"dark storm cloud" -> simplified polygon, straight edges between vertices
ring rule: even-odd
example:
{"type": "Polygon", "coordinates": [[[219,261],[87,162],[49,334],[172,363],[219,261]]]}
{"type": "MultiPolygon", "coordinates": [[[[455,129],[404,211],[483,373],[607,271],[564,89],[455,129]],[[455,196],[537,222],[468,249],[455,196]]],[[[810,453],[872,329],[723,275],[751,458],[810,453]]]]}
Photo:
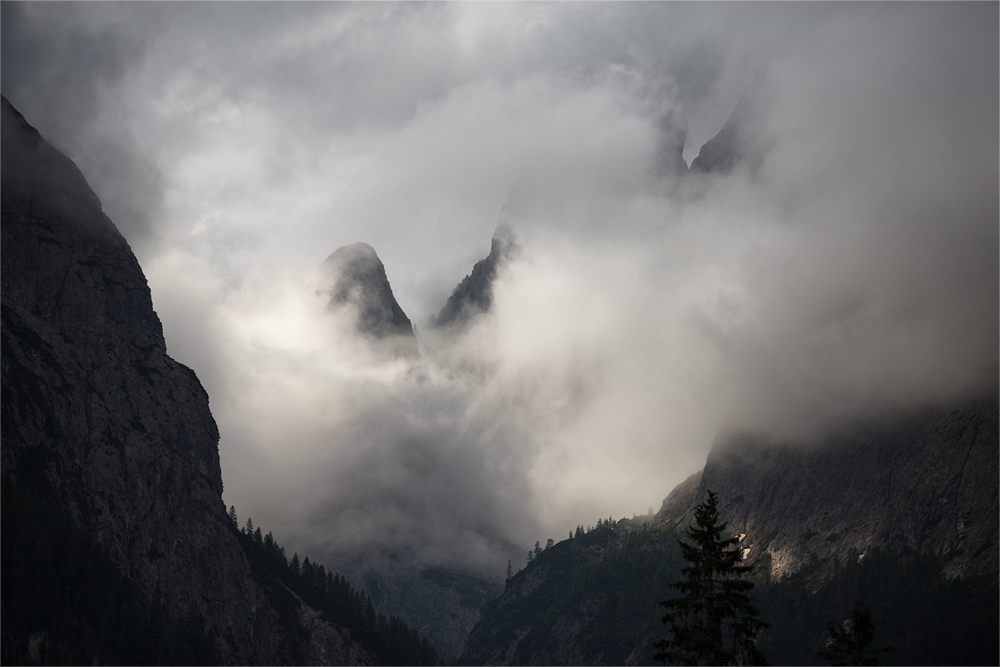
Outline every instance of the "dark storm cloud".
{"type": "Polygon", "coordinates": [[[3,90],[17,108],[78,163],[129,240],[147,238],[140,254],[172,355],[196,369],[207,388],[219,426],[227,502],[286,539],[320,550],[351,550],[369,542],[409,546],[428,559],[470,559],[499,568],[509,544],[529,544],[602,516],[643,511],[699,466],[719,429],[750,428],[801,434],[833,420],[995,388],[998,344],[997,7],[989,4],[378,3],[3,4],[3,90]],[[414,364],[377,359],[311,299],[315,269],[335,248],[358,240],[376,247],[399,303],[421,331],[422,360],[414,364]],[[497,280],[493,312],[455,339],[423,326],[476,261],[485,256],[504,203],[521,188],[533,191],[531,201],[505,210],[524,247],[497,280]],[[679,178],[680,136],[687,161],[721,128],[744,95],[750,109],[740,135],[753,159],[725,173],[679,178]]]}
{"type": "Polygon", "coordinates": [[[143,60],[144,46],[139,36],[117,30],[112,26],[86,26],[84,8],[54,4],[4,2],[2,6],[2,86],[4,95],[56,146],[77,163],[99,195],[106,212],[132,244],[141,246],[152,233],[151,217],[162,195],[162,177],[153,159],[139,150],[124,118],[117,115],[112,100],[109,118],[105,95],[114,94],[128,71],[143,60]]]}

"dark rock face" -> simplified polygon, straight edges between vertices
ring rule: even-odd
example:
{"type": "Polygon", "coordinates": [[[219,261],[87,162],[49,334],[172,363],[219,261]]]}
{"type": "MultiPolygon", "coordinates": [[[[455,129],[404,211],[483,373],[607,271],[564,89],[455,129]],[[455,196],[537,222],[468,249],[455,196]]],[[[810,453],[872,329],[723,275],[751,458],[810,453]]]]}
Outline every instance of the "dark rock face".
{"type": "Polygon", "coordinates": [[[373,248],[369,244],[359,242],[339,248],[326,259],[321,266],[324,293],[329,296],[329,304],[332,309],[339,309],[346,306],[356,309],[356,331],[378,342],[395,341],[402,352],[408,354],[417,354],[416,341],[410,321],[396,301],[386,275],[384,267],[373,248]]]}
{"type": "Polygon", "coordinates": [[[648,527],[649,517],[605,523],[545,550],[509,581],[502,595],[487,604],[460,657],[459,664],[652,664],[652,642],[665,636],[659,601],[670,595],[669,584],[679,578],[686,564],[677,544],[692,511],[710,488],[719,494],[721,515],[731,535],[743,533],[747,562],[759,566],[753,598],[772,625],[761,640],[774,664],[809,664],[827,639],[826,620],[848,616],[856,599],[876,610],[884,642],[898,646],[901,664],[995,664],[997,647],[996,625],[998,488],[998,401],[995,395],[946,407],[931,408],[845,424],[812,443],[775,443],[747,436],[722,440],[713,450],[703,471],[678,484],[648,527]]]}
{"type": "MultiPolygon", "coordinates": [[[[146,280],[126,241],[102,211],[101,205],[74,164],[51,146],[3,98],[2,135],[2,468],[16,480],[44,487],[55,503],[102,545],[125,574],[150,596],[158,591],[174,614],[195,606],[218,634],[222,659],[239,665],[276,663],[273,649],[280,637],[274,612],[254,579],[223,505],[217,428],[209,409],[208,397],[193,371],[167,356],[161,325],[153,308],[146,280]]],[[[331,646],[330,655],[357,655],[331,646]]]]}
{"type": "Polygon", "coordinates": [[[376,611],[387,616],[397,616],[408,625],[414,627],[445,656],[458,656],[470,632],[478,620],[482,605],[503,591],[499,583],[471,570],[442,566],[429,566],[409,549],[395,549],[373,548],[358,556],[338,561],[335,566],[356,588],[368,594],[376,611]]]}
{"type": "Polygon", "coordinates": [[[964,578],[998,573],[998,558],[998,401],[996,395],[945,408],[933,408],[845,425],[814,443],[779,443],[744,435],[721,441],[712,451],[703,472],[688,479],[669,495],[655,518],[660,523],[679,518],[684,521],[709,488],[719,494],[722,519],[729,521],[729,532],[747,534],[741,546],[750,549],[749,559],[766,552],[771,555],[771,574],[780,577],[796,571],[814,555],[844,557],[852,550],[862,554],[875,547],[896,551],[908,549],[949,558],[943,575],[964,578]]]}
{"type": "Polygon", "coordinates": [[[697,157],[691,163],[689,172],[693,174],[698,173],[708,173],[723,174],[730,172],[739,164],[745,164],[752,170],[757,168],[762,161],[769,144],[762,132],[758,114],[762,113],[760,107],[753,96],[747,93],[740,100],[732,114],[719,132],[702,146],[697,157]]]}
{"type": "Polygon", "coordinates": [[[463,325],[478,314],[488,312],[492,304],[492,287],[500,266],[517,251],[517,246],[512,231],[508,226],[501,224],[497,228],[491,241],[491,249],[489,255],[475,264],[471,272],[455,289],[434,321],[434,326],[438,328],[463,325]]]}

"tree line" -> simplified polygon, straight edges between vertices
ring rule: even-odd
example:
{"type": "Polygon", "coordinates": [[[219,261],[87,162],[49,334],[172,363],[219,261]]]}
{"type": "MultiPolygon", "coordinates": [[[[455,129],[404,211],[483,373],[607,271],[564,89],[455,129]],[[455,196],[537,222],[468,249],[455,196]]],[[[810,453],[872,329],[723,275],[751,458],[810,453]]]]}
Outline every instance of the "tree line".
{"type": "Polygon", "coordinates": [[[231,507],[229,513],[230,522],[250,562],[255,578],[263,587],[286,630],[285,639],[278,648],[280,659],[287,664],[302,664],[306,661],[299,641],[308,637],[295,636],[299,627],[297,620],[300,604],[295,595],[311,607],[320,611],[334,624],[350,631],[350,636],[372,654],[378,665],[432,665],[440,663],[437,654],[426,638],[397,618],[377,613],[369,597],[363,591],[356,591],[342,575],[327,570],[323,565],[311,562],[308,556],[300,560],[297,552],[288,560],[284,548],[277,543],[270,531],[265,536],[249,517],[244,527],[239,527],[235,507],[231,507]]]}

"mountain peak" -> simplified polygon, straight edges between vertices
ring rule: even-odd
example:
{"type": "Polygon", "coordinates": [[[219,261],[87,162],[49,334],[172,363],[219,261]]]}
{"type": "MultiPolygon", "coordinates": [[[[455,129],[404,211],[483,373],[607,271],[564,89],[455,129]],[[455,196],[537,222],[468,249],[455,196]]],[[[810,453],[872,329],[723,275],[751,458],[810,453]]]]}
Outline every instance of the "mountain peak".
{"type": "Polygon", "coordinates": [[[492,305],[492,288],[500,265],[514,254],[518,247],[514,233],[510,225],[501,222],[497,227],[491,240],[491,249],[489,255],[475,264],[471,272],[455,289],[434,321],[433,327],[440,328],[463,324],[476,315],[487,312],[492,305]]]}
{"type": "Polygon", "coordinates": [[[378,341],[389,339],[412,339],[413,345],[407,345],[407,354],[416,352],[415,338],[411,322],[396,301],[386,275],[385,269],[375,250],[367,243],[360,242],[339,247],[323,262],[320,268],[324,285],[322,292],[329,297],[329,307],[333,310],[339,310],[345,306],[357,309],[356,331],[378,341]]]}
{"type": "Polygon", "coordinates": [[[701,148],[698,155],[691,163],[689,171],[693,173],[708,173],[725,174],[730,172],[740,164],[746,164],[752,171],[759,167],[769,147],[761,119],[763,112],[759,93],[755,91],[748,91],[743,94],[729,118],[717,134],[707,141],[701,148]]]}

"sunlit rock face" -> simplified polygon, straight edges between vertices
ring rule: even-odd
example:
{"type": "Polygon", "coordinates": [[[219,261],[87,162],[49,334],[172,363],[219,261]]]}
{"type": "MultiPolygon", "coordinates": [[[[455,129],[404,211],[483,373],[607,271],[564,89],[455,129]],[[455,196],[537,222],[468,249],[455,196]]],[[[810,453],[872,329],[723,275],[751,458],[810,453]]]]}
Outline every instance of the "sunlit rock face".
{"type": "Polygon", "coordinates": [[[501,222],[498,226],[491,241],[491,249],[489,255],[475,264],[470,274],[464,278],[449,297],[445,305],[435,319],[434,324],[435,328],[459,327],[478,315],[489,311],[491,307],[493,284],[500,268],[518,249],[512,229],[508,225],[501,222]]]}
{"type": "MultiPolygon", "coordinates": [[[[237,664],[276,664],[275,650],[281,638],[280,620],[255,580],[226,513],[218,447],[219,436],[206,393],[193,371],[169,357],[143,272],[124,238],[103,212],[101,205],[75,164],[47,143],[4,98],[2,102],[2,387],[2,469],[14,479],[46,495],[105,548],[120,570],[149,596],[160,594],[172,613],[185,613],[192,604],[217,634],[222,660],[237,664]]],[[[358,651],[340,650],[351,641],[337,640],[326,653],[346,661],[358,651]]],[[[328,624],[316,640],[341,633],[328,624]]]]}
{"type": "Polygon", "coordinates": [[[771,575],[779,577],[796,571],[813,557],[861,555],[873,548],[892,551],[915,550],[947,559],[943,574],[948,577],[997,576],[998,562],[998,399],[995,394],[945,407],[929,408],[840,425],[812,442],[784,442],[744,434],[718,441],[702,471],[680,485],[668,496],[657,515],[657,523],[679,518],[684,521],[709,488],[718,494],[722,516],[732,534],[747,533],[741,546],[750,549],[749,559],[770,553],[771,575]]]}
{"type": "Polygon", "coordinates": [[[330,309],[353,318],[356,332],[385,349],[394,353],[407,356],[416,356],[418,349],[411,322],[395,299],[383,265],[375,251],[370,245],[360,242],[338,248],[321,265],[321,290],[328,299],[330,309]]]}

